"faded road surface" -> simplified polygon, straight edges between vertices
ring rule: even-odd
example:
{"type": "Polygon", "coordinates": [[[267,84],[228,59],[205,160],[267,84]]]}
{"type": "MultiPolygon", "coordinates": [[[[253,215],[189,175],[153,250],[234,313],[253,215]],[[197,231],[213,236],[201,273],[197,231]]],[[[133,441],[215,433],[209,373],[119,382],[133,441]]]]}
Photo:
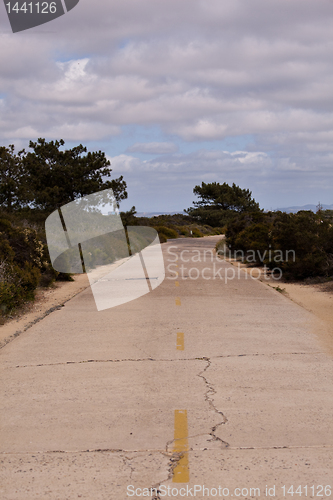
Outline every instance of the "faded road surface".
{"type": "Polygon", "coordinates": [[[316,336],[316,329],[321,328],[313,316],[265,284],[252,279],[242,270],[235,279],[226,281],[235,268],[223,261],[210,260],[217,237],[171,241],[163,246],[166,268],[166,278],[162,285],[149,294],[127,304],[97,313],[90,289],[84,291],[1,349],[1,422],[0,455],[1,465],[0,496],[1,500],[60,499],[119,500],[138,498],[152,488],[161,485],[155,498],[182,498],[196,494],[196,498],[257,498],[261,497],[292,498],[287,488],[302,486],[300,498],[313,498],[329,498],[329,490],[320,490],[320,486],[332,485],[333,431],[332,421],[333,399],[333,360],[324,351],[316,336]]]}

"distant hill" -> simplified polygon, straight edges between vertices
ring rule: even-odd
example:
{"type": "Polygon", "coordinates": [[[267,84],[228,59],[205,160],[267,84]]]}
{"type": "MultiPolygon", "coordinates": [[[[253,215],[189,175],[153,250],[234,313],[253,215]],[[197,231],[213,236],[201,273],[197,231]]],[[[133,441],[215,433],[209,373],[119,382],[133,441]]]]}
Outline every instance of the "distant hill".
{"type": "MultiPolygon", "coordinates": [[[[309,204],[302,206],[293,206],[291,207],[277,208],[272,211],[280,211],[288,213],[296,213],[302,210],[309,210],[315,212],[317,211],[317,205],[309,204]]],[[[139,212],[135,215],[138,217],[145,217],[150,218],[155,216],[166,215],[177,215],[175,214],[188,215],[184,212],[180,211],[165,212],[159,211],[161,212],[155,211],[157,212],[139,212]]],[[[333,210],[333,204],[329,205],[322,204],[323,210],[333,210]]]]}
{"type": "Polygon", "coordinates": [[[177,215],[175,214],[187,215],[185,212],[181,211],[175,211],[171,212],[139,212],[135,215],[138,217],[148,217],[148,218],[161,215],[177,215]]]}
{"type": "MultiPolygon", "coordinates": [[[[280,211],[288,213],[297,213],[298,211],[305,210],[316,212],[317,210],[317,205],[307,204],[309,205],[299,206],[295,206],[284,208],[278,208],[274,210],[279,211],[280,211]]],[[[329,205],[322,204],[323,211],[324,210],[333,210],[333,204],[329,205]]]]}

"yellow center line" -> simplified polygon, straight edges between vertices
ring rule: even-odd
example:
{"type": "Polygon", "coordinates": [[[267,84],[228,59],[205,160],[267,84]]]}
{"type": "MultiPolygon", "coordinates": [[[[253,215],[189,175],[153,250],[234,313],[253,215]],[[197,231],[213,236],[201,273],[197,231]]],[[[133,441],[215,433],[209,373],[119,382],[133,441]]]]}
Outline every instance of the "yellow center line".
{"type": "Polygon", "coordinates": [[[184,350],[184,333],[182,332],[177,332],[177,341],[176,346],[177,350],[184,350]]]}
{"type": "MultiPolygon", "coordinates": [[[[179,287],[179,281],[176,281],[175,284],[175,286],[179,287]]],[[[177,274],[178,276],[178,273],[177,274]]]]}
{"type": "Polygon", "coordinates": [[[178,483],[189,483],[189,467],[188,452],[189,448],[188,441],[188,431],[187,414],[187,410],[175,410],[174,417],[174,452],[182,455],[181,459],[179,460],[177,465],[173,471],[173,482],[178,483]]]}
{"type": "Polygon", "coordinates": [[[181,304],[181,302],[180,297],[176,297],[175,302],[176,306],[180,306],[181,304]]]}

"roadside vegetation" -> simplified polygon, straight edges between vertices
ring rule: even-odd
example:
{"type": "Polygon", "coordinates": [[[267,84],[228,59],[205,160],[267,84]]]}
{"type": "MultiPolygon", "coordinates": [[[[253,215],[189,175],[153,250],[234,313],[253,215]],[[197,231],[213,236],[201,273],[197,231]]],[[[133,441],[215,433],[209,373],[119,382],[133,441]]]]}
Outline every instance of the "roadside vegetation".
{"type": "Polygon", "coordinates": [[[53,211],[79,197],[91,194],[100,190],[112,188],[118,203],[127,197],[126,184],[122,177],[111,180],[110,163],[103,152],[88,152],[82,145],[69,149],[64,149],[64,140],[47,142],[44,138],[35,142],[30,141],[29,148],[33,151],[27,152],[23,150],[16,154],[14,146],[0,147],[0,320],[10,316],[17,308],[34,299],[37,286],[49,286],[56,280],[73,280],[69,274],[56,272],[52,267],[46,243],[45,220],[53,211]]]}
{"type": "Polygon", "coordinates": [[[240,260],[250,266],[265,266],[272,271],[280,269],[285,280],[300,280],[321,278],[328,280],[333,279],[333,210],[323,210],[319,204],[317,214],[310,211],[300,211],[296,214],[281,212],[263,212],[252,197],[252,193],[235,185],[230,186],[226,184],[213,183],[209,184],[203,184],[194,188],[194,193],[199,197],[199,201],[194,202],[194,207],[187,210],[188,214],[200,223],[209,224],[213,227],[224,225],[225,238],[217,244],[216,249],[227,256],[240,260]]]}
{"type": "MultiPolygon", "coordinates": [[[[56,280],[72,280],[71,274],[56,272],[51,264],[46,242],[45,220],[53,211],[78,198],[106,189],[112,188],[118,207],[120,202],[127,198],[126,183],[122,176],[112,180],[110,164],[103,152],[89,152],[81,145],[68,150],[64,148],[64,141],[49,141],[39,139],[29,144],[30,152],[23,150],[16,153],[14,146],[0,147],[0,322],[9,317],[23,304],[34,299],[37,287],[50,286],[56,280]]],[[[333,274],[333,211],[323,211],[319,206],[318,213],[304,212],[289,214],[278,212],[263,212],[250,191],[235,185],[214,183],[203,183],[192,190],[198,199],[184,214],[137,217],[135,207],[126,212],[120,212],[124,226],[150,226],[156,230],[162,243],[170,239],[224,234],[225,238],[218,243],[217,250],[227,249],[227,253],[237,253],[247,265],[265,265],[271,269],[279,266],[285,278],[301,280],[317,277],[331,278],[333,274]]],[[[91,256],[90,267],[116,258],[117,249],[107,250],[97,247],[91,256]]]]}
{"type": "MultiPolygon", "coordinates": [[[[112,188],[118,207],[120,202],[127,198],[126,183],[122,176],[112,180],[110,164],[103,152],[88,152],[84,146],[80,145],[71,149],[65,149],[63,140],[47,142],[44,138],[35,142],[30,141],[28,153],[24,150],[16,152],[13,144],[8,147],[0,147],[0,322],[9,317],[21,306],[34,299],[37,287],[47,287],[56,281],[72,279],[70,274],[58,272],[52,267],[46,243],[45,220],[53,211],[78,198],[106,189],[112,188]]],[[[135,206],[129,212],[120,212],[124,226],[136,225],[150,226],[156,229],[162,243],[169,239],[188,236],[199,237],[210,234],[221,234],[220,229],[199,222],[187,215],[181,214],[170,216],[166,215],[150,218],[136,217],[135,206]]],[[[90,261],[85,263],[90,267],[102,263],[108,263],[116,258],[119,248],[109,248],[96,246],[90,256],[90,261]]]]}
{"type": "Polygon", "coordinates": [[[224,227],[213,227],[202,222],[199,222],[194,218],[188,215],[181,214],[167,215],[161,215],[148,218],[149,217],[135,217],[135,206],[130,211],[125,213],[121,212],[122,219],[125,226],[149,226],[154,228],[158,232],[161,243],[165,242],[169,239],[184,237],[192,237],[197,238],[209,235],[213,235],[224,234],[224,227]]]}
{"type": "Polygon", "coordinates": [[[272,212],[256,214],[245,213],[241,214],[228,224],[225,233],[226,239],[218,243],[217,250],[222,251],[224,247],[225,255],[238,259],[250,266],[265,266],[273,272],[275,271],[281,274],[285,280],[291,280],[322,279],[329,280],[333,279],[333,211],[320,211],[316,213],[309,211],[300,211],[295,214],[289,214],[282,212],[272,212]]]}

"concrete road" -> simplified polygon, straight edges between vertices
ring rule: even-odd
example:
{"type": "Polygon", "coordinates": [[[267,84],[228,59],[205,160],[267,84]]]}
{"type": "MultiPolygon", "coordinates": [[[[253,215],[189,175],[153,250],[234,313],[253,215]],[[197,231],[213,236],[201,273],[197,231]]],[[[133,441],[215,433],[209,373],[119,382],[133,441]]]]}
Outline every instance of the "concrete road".
{"type": "Polygon", "coordinates": [[[0,457],[1,463],[0,496],[1,500],[72,499],[181,498],[187,497],[206,498],[332,498],[333,420],[333,360],[323,349],[316,335],[322,326],[313,316],[266,284],[253,279],[246,273],[215,257],[212,250],[219,237],[170,241],[163,245],[166,273],[163,284],[147,295],[121,306],[98,312],[89,288],[25,332],[1,350],[1,420],[0,457]]]}

